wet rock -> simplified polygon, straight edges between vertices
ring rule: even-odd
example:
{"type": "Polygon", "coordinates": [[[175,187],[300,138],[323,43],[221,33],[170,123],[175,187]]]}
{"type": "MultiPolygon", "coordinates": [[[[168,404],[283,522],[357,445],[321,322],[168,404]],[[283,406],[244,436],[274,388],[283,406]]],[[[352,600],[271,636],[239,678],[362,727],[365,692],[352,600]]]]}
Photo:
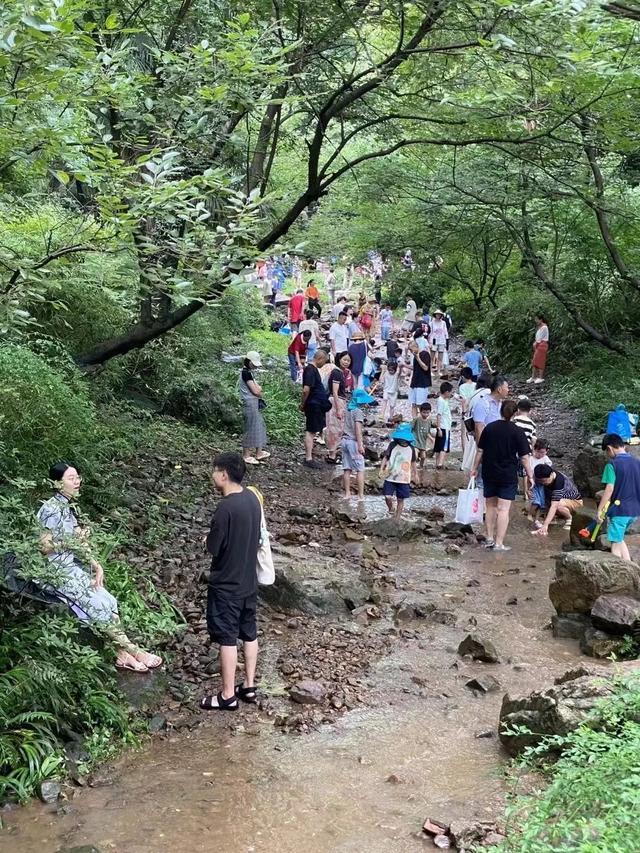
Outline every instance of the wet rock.
{"type": "Polygon", "coordinates": [[[445,551],[448,555],[453,556],[460,556],[464,553],[462,548],[454,543],[449,543],[445,545],[445,551]]]}
{"type": "Polygon", "coordinates": [[[322,682],[309,680],[302,680],[289,689],[289,695],[292,700],[298,704],[307,705],[320,704],[326,699],[327,693],[327,688],[322,682]]]}
{"type": "Polygon", "coordinates": [[[165,728],[167,723],[167,719],[164,715],[160,714],[156,714],[149,720],[148,727],[149,732],[153,733],[157,733],[161,731],[165,728]]]}
{"type": "Polygon", "coordinates": [[[425,528],[424,524],[419,522],[404,518],[397,519],[388,517],[380,520],[372,520],[364,523],[361,528],[366,535],[374,536],[385,539],[396,539],[404,541],[418,538],[423,535],[425,528]]]}
{"type": "Polygon", "coordinates": [[[543,737],[551,735],[565,735],[577,728],[602,699],[614,693],[613,674],[603,670],[567,680],[544,691],[535,691],[527,696],[515,698],[506,693],[503,699],[500,714],[499,736],[503,745],[511,755],[516,755],[528,746],[538,744],[543,737]],[[517,727],[526,727],[529,733],[508,734],[507,730],[517,727]]]}
{"type": "Polygon", "coordinates": [[[402,779],[395,774],[391,774],[384,780],[388,783],[396,785],[398,784],[402,784],[402,779]]]}
{"type": "Polygon", "coordinates": [[[441,507],[436,505],[430,508],[425,514],[426,518],[432,521],[440,521],[444,519],[445,515],[445,510],[441,507]]]}
{"type": "Polygon", "coordinates": [[[467,524],[462,524],[453,520],[442,525],[442,531],[445,535],[452,536],[450,535],[473,534],[474,532],[472,526],[467,524]]]}
{"type": "Polygon", "coordinates": [[[559,638],[580,639],[582,636],[589,622],[588,617],[584,614],[576,614],[568,613],[561,615],[554,614],[551,619],[553,636],[559,638]]]}
{"type": "Polygon", "coordinates": [[[433,841],[434,846],[439,849],[451,849],[451,842],[450,838],[446,835],[441,835],[434,836],[433,841]]]}
{"type": "Polygon", "coordinates": [[[622,560],[612,555],[596,552],[583,552],[577,551],[560,555],[556,560],[555,577],[549,587],[549,597],[558,614],[573,613],[581,613],[588,614],[600,595],[617,593],[634,596],[640,594],[640,567],[636,564],[622,560]]]}
{"type": "Polygon", "coordinates": [[[489,729],[487,730],[483,730],[478,732],[473,736],[477,739],[488,739],[493,738],[494,734],[493,730],[489,729]]]}
{"type": "Polygon", "coordinates": [[[364,534],[346,526],[343,530],[343,534],[347,542],[356,542],[363,541],[365,538],[364,534]]]}
{"type": "Polygon", "coordinates": [[[600,488],[601,476],[607,460],[601,450],[590,445],[585,445],[576,458],[574,463],[573,472],[573,480],[576,485],[584,497],[594,497],[593,482],[597,479],[598,484],[596,490],[600,488]]]}
{"type": "Polygon", "coordinates": [[[304,519],[311,519],[315,517],[316,513],[315,511],[305,507],[290,507],[287,512],[289,516],[304,519]]]}
{"type": "Polygon", "coordinates": [[[625,641],[620,637],[615,637],[603,631],[597,629],[592,626],[588,626],[585,630],[580,642],[580,648],[583,653],[591,657],[605,659],[619,652],[625,641]]]}
{"type": "Polygon", "coordinates": [[[479,845],[484,845],[491,834],[496,834],[496,826],[494,822],[488,822],[478,821],[472,824],[467,823],[463,821],[455,821],[451,823],[450,836],[454,843],[459,853],[470,853],[477,850],[479,845]]]}
{"type": "Polygon", "coordinates": [[[465,684],[466,687],[473,691],[484,694],[498,690],[500,687],[499,681],[491,675],[481,675],[468,680],[465,684]]]}
{"type": "Polygon", "coordinates": [[[435,820],[431,818],[426,818],[423,824],[422,831],[426,834],[433,837],[440,835],[446,835],[449,831],[449,825],[439,820],[435,820]]]}
{"type": "Polygon", "coordinates": [[[461,656],[470,655],[473,659],[489,663],[499,663],[499,656],[495,647],[491,641],[481,637],[477,634],[468,634],[461,642],[458,647],[458,652],[461,656]]]}
{"type": "Polygon", "coordinates": [[[42,802],[49,804],[56,803],[61,793],[61,786],[57,781],[51,780],[40,782],[38,790],[38,795],[42,802]]]}
{"type": "Polygon", "coordinates": [[[510,596],[506,601],[507,606],[508,605],[516,605],[518,604],[518,600],[517,596],[513,595],[515,596],[510,596]]]}
{"type": "Polygon", "coordinates": [[[640,624],[640,601],[625,595],[602,595],[595,602],[591,611],[591,617],[594,627],[612,634],[621,636],[633,633],[640,624]]]}

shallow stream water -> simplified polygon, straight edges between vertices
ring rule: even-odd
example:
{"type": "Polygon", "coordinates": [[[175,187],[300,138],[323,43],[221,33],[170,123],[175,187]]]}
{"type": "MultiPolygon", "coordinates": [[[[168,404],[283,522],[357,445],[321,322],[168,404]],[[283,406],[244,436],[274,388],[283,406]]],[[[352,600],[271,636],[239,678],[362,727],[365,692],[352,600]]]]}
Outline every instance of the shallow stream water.
{"type": "MultiPolygon", "coordinates": [[[[238,726],[230,714],[212,718],[204,729],[154,740],[140,754],[128,754],[112,767],[112,784],[77,791],[60,817],[38,802],[4,815],[6,830],[0,834],[1,853],[52,853],[62,848],[93,843],[102,853],[187,853],[232,848],[243,853],[362,853],[410,853],[426,849],[420,830],[424,817],[472,822],[499,814],[503,795],[501,769],[503,758],[495,732],[503,692],[520,693],[550,683],[555,675],[571,667],[579,656],[576,642],[554,640],[547,626],[551,610],[546,593],[552,562],[563,535],[558,528],[546,542],[530,536],[518,503],[514,505],[511,543],[515,549],[508,554],[493,554],[473,545],[460,558],[436,557],[420,543],[400,544],[395,555],[396,599],[427,595],[445,612],[453,613],[452,624],[418,621],[409,624],[410,634],[368,672],[369,705],[344,715],[338,723],[304,736],[283,735],[268,719],[238,726]],[[456,654],[457,645],[470,627],[492,637],[503,662],[493,665],[462,661],[456,654]],[[500,680],[501,689],[479,697],[464,685],[472,675],[490,673],[500,680]],[[493,737],[476,738],[481,730],[492,730],[493,737]],[[505,603],[516,594],[518,606],[505,603]],[[466,586],[473,577],[480,585],[466,586]]],[[[367,515],[382,511],[379,498],[367,498],[367,515]]],[[[424,498],[425,505],[442,504],[442,497],[424,498]]],[[[449,517],[452,510],[451,500],[445,500],[449,517]]]]}

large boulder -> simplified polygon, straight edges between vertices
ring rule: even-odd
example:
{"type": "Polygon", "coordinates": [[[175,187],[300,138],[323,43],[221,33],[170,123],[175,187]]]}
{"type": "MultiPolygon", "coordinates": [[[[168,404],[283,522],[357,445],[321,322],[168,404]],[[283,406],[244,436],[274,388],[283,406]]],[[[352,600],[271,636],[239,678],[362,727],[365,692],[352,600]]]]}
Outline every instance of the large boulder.
{"type": "Polygon", "coordinates": [[[361,529],[364,534],[384,539],[409,540],[419,538],[431,529],[430,525],[422,521],[416,521],[406,518],[395,519],[391,517],[381,519],[368,521],[363,524],[361,529]]]}
{"type": "Polygon", "coordinates": [[[587,675],[580,675],[578,670],[575,678],[571,678],[544,691],[535,691],[524,697],[511,697],[508,693],[504,696],[500,713],[499,737],[502,743],[509,754],[516,755],[528,746],[538,744],[545,736],[556,735],[565,735],[578,727],[601,699],[614,693],[613,681],[614,675],[605,670],[593,672],[587,675]],[[508,734],[517,727],[526,727],[527,733],[508,734]]]}
{"type": "Polygon", "coordinates": [[[549,597],[558,614],[589,613],[598,598],[605,594],[622,594],[636,597],[640,596],[640,566],[603,552],[586,552],[576,551],[562,554],[556,559],[555,576],[549,587],[549,597]]]}
{"type": "Polygon", "coordinates": [[[599,485],[606,461],[606,457],[601,450],[590,445],[585,445],[576,458],[573,470],[573,478],[574,482],[584,497],[594,497],[599,485]]]}
{"type": "Polygon", "coordinates": [[[640,600],[624,595],[601,595],[592,606],[591,617],[595,627],[614,635],[621,636],[634,633],[640,626],[640,600]]]}
{"type": "Polygon", "coordinates": [[[621,651],[625,643],[624,639],[618,636],[613,636],[592,626],[587,626],[580,641],[580,648],[583,653],[590,657],[604,659],[610,658],[611,655],[618,655],[621,651]]]}
{"type": "Polygon", "coordinates": [[[258,587],[261,599],[274,608],[286,611],[302,611],[312,614],[327,613],[342,615],[363,605],[370,600],[372,591],[371,584],[362,573],[333,559],[316,554],[310,550],[297,547],[287,548],[278,545],[273,549],[276,577],[274,585],[258,587]]]}

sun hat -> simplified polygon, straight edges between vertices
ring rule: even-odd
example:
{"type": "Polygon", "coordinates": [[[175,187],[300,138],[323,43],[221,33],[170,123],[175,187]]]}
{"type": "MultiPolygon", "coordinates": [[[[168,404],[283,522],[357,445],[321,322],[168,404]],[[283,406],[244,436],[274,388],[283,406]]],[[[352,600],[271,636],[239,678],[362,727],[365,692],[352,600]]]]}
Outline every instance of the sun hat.
{"type": "Polygon", "coordinates": [[[391,435],[391,440],[403,440],[412,444],[415,443],[415,437],[410,424],[405,422],[398,426],[391,435]]]}
{"type": "Polygon", "coordinates": [[[246,359],[251,362],[254,366],[258,367],[262,366],[261,356],[260,356],[259,352],[255,351],[250,351],[246,353],[246,359]]]}
{"type": "Polygon", "coordinates": [[[439,314],[442,316],[445,316],[445,312],[444,311],[440,309],[437,309],[433,311],[433,315],[435,316],[439,314]]]}
{"type": "Polygon", "coordinates": [[[364,389],[358,388],[353,393],[347,407],[350,411],[352,411],[359,406],[363,405],[367,405],[375,402],[375,397],[367,393],[364,389]]]}

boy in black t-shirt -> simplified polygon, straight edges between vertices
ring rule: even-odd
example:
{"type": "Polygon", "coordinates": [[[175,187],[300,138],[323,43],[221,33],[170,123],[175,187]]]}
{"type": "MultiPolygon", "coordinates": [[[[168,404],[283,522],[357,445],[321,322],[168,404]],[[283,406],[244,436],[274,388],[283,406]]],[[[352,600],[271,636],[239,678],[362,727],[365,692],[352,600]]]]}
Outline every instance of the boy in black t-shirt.
{"type": "Polygon", "coordinates": [[[207,696],[201,700],[200,707],[204,710],[237,710],[239,699],[252,703],[256,701],[255,675],[258,651],[256,617],[257,589],[257,556],[259,545],[262,512],[259,497],[241,485],[246,469],[244,461],[237,453],[221,453],[214,459],[212,479],[216,490],[223,494],[214,514],[206,542],[207,550],[212,556],[212,562],[207,601],[207,625],[212,641],[219,644],[222,688],[218,694],[207,696]],[[245,674],[244,682],[236,688],[237,639],[243,641],[245,674]]]}

